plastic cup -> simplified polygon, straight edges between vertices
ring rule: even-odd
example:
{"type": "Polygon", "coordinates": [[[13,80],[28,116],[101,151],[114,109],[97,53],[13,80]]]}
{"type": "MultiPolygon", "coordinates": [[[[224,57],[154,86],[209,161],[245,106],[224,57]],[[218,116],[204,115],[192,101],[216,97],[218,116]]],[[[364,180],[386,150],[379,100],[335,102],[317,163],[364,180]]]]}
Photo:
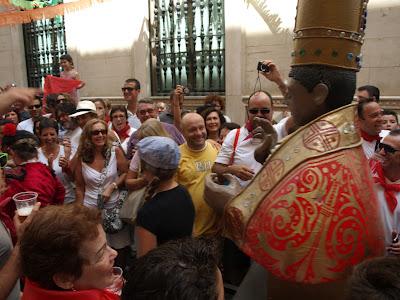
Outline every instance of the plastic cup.
{"type": "Polygon", "coordinates": [[[113,279],[113,284],[106,288],[109,291],[117,295],[121,296],[122,292],[122,289],[124,285],[125,281],[123,277],[123,272],[122,268],[118,267],[113,267],[113,275],[112,273],[113,279]]]}
{"type": "Polygon", "coordinates": [[[33,192],[20,192],[22,193],[15,194],[13,197],[17,210],[18,215],[21,221],[23,221],[29,216],[32,211],[37,200],[38,194],[39,193],[33,192]]]}

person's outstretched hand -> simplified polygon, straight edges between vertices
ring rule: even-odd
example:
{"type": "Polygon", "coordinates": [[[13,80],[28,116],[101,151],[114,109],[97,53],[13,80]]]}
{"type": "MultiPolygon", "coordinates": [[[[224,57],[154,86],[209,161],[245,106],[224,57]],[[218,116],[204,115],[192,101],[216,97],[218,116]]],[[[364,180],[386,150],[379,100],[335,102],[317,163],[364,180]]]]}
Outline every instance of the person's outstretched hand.
{"type": "Polygon", "coordinates": [[[3,93],[0,94],[0,112],[1,114],[5,114],[10,108],[10,106],[17,102],[21,102],[24,106],[28,106],[29,105],[33,102],[35,94],[36,94],[40,91],[38,89],[30,88],[12,88],[7,91],[3,93]]]}

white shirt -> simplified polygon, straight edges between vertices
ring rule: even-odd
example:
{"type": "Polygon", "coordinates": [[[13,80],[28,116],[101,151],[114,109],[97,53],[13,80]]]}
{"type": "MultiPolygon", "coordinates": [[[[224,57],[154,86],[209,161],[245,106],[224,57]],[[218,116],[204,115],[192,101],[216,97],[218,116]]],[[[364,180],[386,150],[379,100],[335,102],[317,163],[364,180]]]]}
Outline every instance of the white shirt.
{"type": "Polygon", "coordinates": [[[131,111],[127,110],[128,114],[128,122],[131,128],[138,129],[141,125],[141,123],[139,119],[135,113],[134,115],[131,111]]]}
{"type": "MultiPolygon", "coordinates": [[[[375,184],[377,197],[381,215],[381,219],[384,231],[385,238],[385,242],[386,246],[390,246],[392,243],[392,232],[394,231],[400,234],[400,192],[395,193],[398,203],[393,213],[390,210],[385,197],[384,192],[384,188],[379,184],[377,183],[375,184]]],[[[400,180],[393,182],[389,181],[386,177],[386,183],[391,184],[400,184],[400,180]]]]}
{"type": "Polygon", "coordinates": [[[33,119],[31,118],[28,119],[23,121],[17,124],[17,130],[23,130],[28,131],[32,133],[34,133],[33,128],[34,126],[33,119]]]}
{"type": "Polygon", "coordinates": [[[281,119],[277,124],[273,125],[274,128],[277,133],[277,141],[279,141],[283,138],[287,136],[288,134],[286,127],[286,123],[290,117],[286,117],[286,118],[281,119]]]}
{"type": "MultiPolygon", "coordinates": [[[[60,146],[60,149],[57,157],[54,159],[52,167],[55,173],[55,174],[63,185],[65,189],[65,194],[64,203],[72,203],[75,199],[75,193],[74,186],[71,181],[59,165],[59,158],[65,156],[64,147],[65,146],[60,146]]],[[[38,150],[38,161],[42,162],[43,164],[48,165],[48,160],[45,155],[41,147],[38,150]]]]}
{"type": "MultiPolygon", "coordinates": [[[[371,142],[367,141],[362,138],[362,146],[365,156],[369,159],[374,155],[376,147],[377,141],[375,140],[371,142]]],[[[381,140],[391,131],[385,130],[381,130],[381,131],[379,134],[381,140]]]]}
{"type": "MultiPolygon", "coordinates": [[[[255,143],[256,139],[251,138],[245,139],[249,136],[249,131],[245,127],[241,127],[233,163],[235,165],[243,165],[251,169],[256,175],[263,165],[257,162],[254,157],[254,152],[260,145],[260,143],[255,143]]],[[[233,152],[233,146],[237,130],[231,130],[226,137],[216,159],[215,163],[220,163],[225,165],[229,165],[230,159],[233,152]]],[[[247,186],[251,180],[247,181],[244,181],[238,178],[239,181],[242,187],[247,186]]]]}

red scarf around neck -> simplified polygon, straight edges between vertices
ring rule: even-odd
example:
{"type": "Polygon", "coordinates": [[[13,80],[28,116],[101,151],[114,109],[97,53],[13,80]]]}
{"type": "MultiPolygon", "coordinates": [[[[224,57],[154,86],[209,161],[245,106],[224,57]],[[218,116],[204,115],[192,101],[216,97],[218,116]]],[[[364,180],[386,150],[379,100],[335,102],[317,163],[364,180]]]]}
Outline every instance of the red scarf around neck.
{"type": "Polygon", "coordinates": [[[252,131],[254,130],[253,125],[250,121],[251,120],[247,120],[244,127],[248,130],[249,134],[244,140],[245,141],[252,138],[253,136],[252,131]]]}
{"type": "Polygon", "coordinates": [[[380,136],[378,135],[371,135],[361,129],[360,128],[361,137],[365,140],[369,142],[376,141],[380,141],[380,136]]]}
{"type": "Polygon", "coordinates": [[[121,142],[125,140],[125,139],[129,137],[129,134],[128,133],[130,129],[130,126],[128,122],[125,127],[122,129],[118,131],[114,126],[113,124],[113,130],[117,133],[119,138],[120,138],[121,142]]]}
{"type": "Polygon", "coordinates": [[[377,162],[374,166],[376,176],[374,176],[374,182],[379,184],[384,188],[384,192],[385,198],[391,212],[393,213],[398,203],[395,193],[400,191],[400,184],[390,184],[386,183],[386,178],[385,178],[382,166],[380,162],[377,162]]]}

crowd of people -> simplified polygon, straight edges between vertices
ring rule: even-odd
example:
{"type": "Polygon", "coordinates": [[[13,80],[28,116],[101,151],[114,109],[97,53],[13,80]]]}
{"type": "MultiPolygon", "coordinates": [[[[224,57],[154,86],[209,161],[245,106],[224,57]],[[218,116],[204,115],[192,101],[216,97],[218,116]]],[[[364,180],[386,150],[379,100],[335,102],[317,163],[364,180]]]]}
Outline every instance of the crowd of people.
{"type": "MultiPolygon", "coordinates": [[[[259,172],[273,148],[298,128],[290,115],[275,123],[273,98],[267,91],[257,90],[249,96],[246,108],[246,122],[242,126],[232,122],[224,112],[224,99],[214,93],[205,97],[204,104],[193,112],[185,110],[184,87],[179,85],[171,92],[169,105],[146,98],[140,98],[141,85],[137,79],[127,79],[120,88],[127,105],[111,105],[106,99],[80,100],[78,92],[44,95],[37,90],[9,86],[0,95],[0,130],[2,155],[6,157],[3,163],[0,202],[0,299],[19,299],[22,290],[22,299],[119,299],[108,287],[113,284],[113,266],[123,268],[126,282],[121,295],[122,299],[224,299],[223,281],[238,286],[249,268],[250,260],[234,243],[222,235],[223,202],[214,201],[205,191],[210,178],[212,184],[229,187],[236,183],[240,190],[245,188],[259,172]],[[14,194],[26,191],[36,192],[38,205],[23,223],[15,214],[14,194]],[[141,202],[132,222],[121,221],[118,215],[124,207],[124,202],[142,189],[141,202]]],[[[357,124],[363,148],[376,186],[388,256],[400,255],[400,224],[398,219],[400,190],[400,129],[396,112],[381,109],[379,88],[368,85],[357,88],[357,124]]],[[[356,290],[367,284],[371,290],[384,288],[382,281],[376,284],[365,274],[370,268],[365,263],[356,269],[352,284],[356,290]]],[[[267,79],[277,84],[283,95],[288,98],[288,89],[275,63],[264,61],[270,71],[260,73],[267,79]]],[[[62,78],[80,79],[69,54],[61,58],[62,78]]],[[[371,268],[380,268],[377,259],[371,268]]]]}

